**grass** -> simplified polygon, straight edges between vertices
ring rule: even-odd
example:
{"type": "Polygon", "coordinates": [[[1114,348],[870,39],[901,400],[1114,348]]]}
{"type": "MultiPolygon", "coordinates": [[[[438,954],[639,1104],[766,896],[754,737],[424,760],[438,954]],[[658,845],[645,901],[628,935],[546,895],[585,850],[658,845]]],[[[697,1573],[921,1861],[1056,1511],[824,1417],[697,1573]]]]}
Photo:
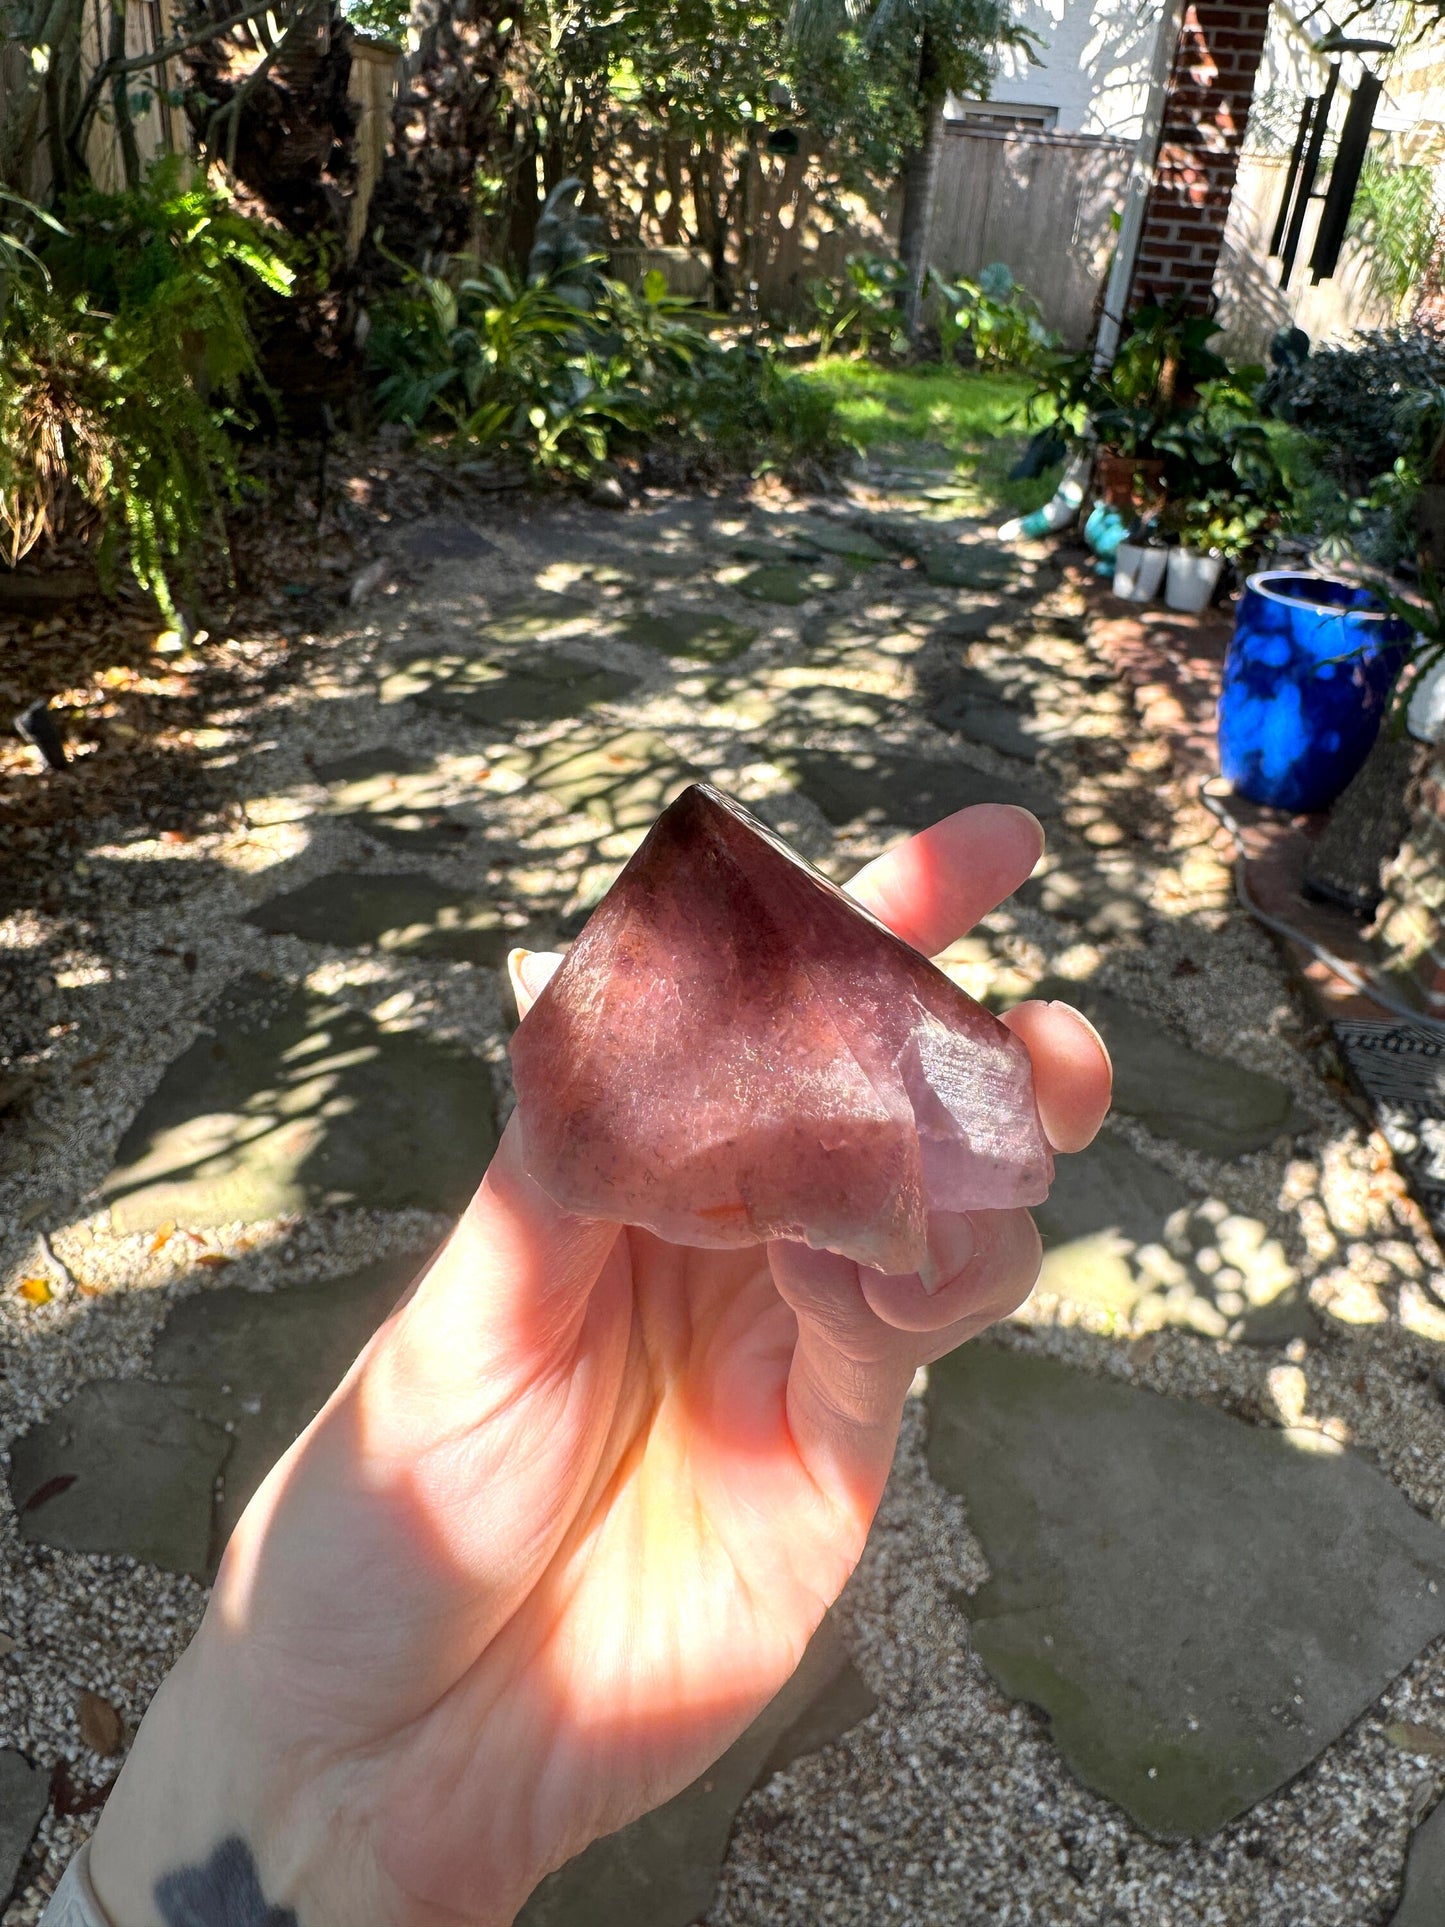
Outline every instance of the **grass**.
{"type": "Polygon", "coordinates": [[[903,456],[919,467],[939,468],[940,479],[957,480],[977,496],[980,508],[1025,513],[1048,500],[1057,484],[1057,470],[1035,480],[1017,482],[1007,479],[1037,421],[1026,420],[1026,404],[1035,384],[1031,376],[1015,371],[968,371],[936,365],[897,369],[849,357],[828,357],[803,367],[797,372],[834,399],[846,433],[871,456],[903,456]]]}

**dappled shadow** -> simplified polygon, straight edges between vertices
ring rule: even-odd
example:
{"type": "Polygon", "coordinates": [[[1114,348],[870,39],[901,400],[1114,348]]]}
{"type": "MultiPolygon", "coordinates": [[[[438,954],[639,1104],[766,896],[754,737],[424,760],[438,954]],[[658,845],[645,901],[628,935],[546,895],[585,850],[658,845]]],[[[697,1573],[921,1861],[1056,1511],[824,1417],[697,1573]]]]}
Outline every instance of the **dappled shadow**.
{"type": "Polygon", "coordinates": [[[976,768],[888,751],[862,739],[854,749],[798,749],[779,752],[778,763],[832,825],[882,824],[907,830],[919,829],[960,808],[984,801],[1018,804],[1045,818],[1057,814],[1057,804],[1046,790],[1030,788],[985,774],[976,768]]]}
{"type": "Polygon", "coordinates": [[[1267,1224],[1217,1198],[1203,1197],[1112,1134],[1104,1134],[1087,1151],[1059,1162],[1049,1199],[1034,1214],[1044,1240],[1044,1262],[1031,1317],[1047,1320],[1050,1307],[1082,1312],[1106,1328],[1113,1325],[1141,1332],[1171,1324],[1210,1338],[1277,1344],[1320,1331],[1299,1274],[1267,1224]]]}
{"type": "Polygon", "coordinates": [[[387,1031],[365,1013],[252,973],[232,980],[205,1014],[197,1040],[172,1062],[118,1147],[116,1167],[100,1191],[117,1230],[152,1230],[168,1222],[215,1226],[349,1203],[380,1209],[460,1209],[497,1141],[490,1072],[482,1058],[419,1033],[387,1031]]]}
{"type": "Polygon", "coordinates": [[[486,730],[512,734],[520,727],[559,720],[623,698],[637,686],[639,677],[555,650],[536,653],[526,664],[510,664],[491,658],[449,653],[402,659],[381,682],[381,699],[387,703],[406,699],[486,730]]]}

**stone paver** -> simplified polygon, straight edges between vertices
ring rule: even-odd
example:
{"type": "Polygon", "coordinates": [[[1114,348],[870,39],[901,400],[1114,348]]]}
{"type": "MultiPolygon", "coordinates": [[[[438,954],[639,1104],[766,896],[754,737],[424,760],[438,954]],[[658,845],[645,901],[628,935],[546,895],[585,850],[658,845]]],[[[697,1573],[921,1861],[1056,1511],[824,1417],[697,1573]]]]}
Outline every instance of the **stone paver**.
{"type": "Polygon", "coordinates": [[[811,799],[836,828],[855,823],[883,823],[905,829],[920,829],[952,811],[983,801],[1019,804],[1044,817],[1055,813],[1057,807],[1047,791],[999,780],[967,765],[931,760],[862,745],[853,751],[818,749],[780,752],[777,760],[803,793],[811,799]]]}
{"type": "Polygon", "coordinates": [[[763,564],[748,573],[736,585],[741,594],[756,601],[794,607],[843,586],[847,577],[839,570],[808,566],[802,563],[780,562],[763,564]]]}
{"type": "Polygon", "coordinates": [[[920,557],[927,580],[938,585],[983,590],[1007,588],[1020,576],[1020,563],[1014,552],[974,542],[965,546],[949,543],[924,548],[920,557]]]}
{"type": "Polygon", "coordinates": [[[640,831],[648,827],[672,796],[701,774],[658,734],[622,727],[609,729],[584,726],[534,750],[512,750],[497,759],[498,767],[522,779],[533,792],[546,795],[568,812],[584,811],[607,829],[615,832],[640,831]]]}
{"type": "Polygon", "coordinates": [[[1279,1341],[1316,1330],[1297,1277],[1279,1244],[1258,1219],[1197,1195],[1169,1172],[1105,1130],[1085,1152],[1059,1160],[1049,1198],[1034,1213],[1045,1246],[1039,1292],[1139,1326],[1177,1325],[1211,1337],[1279,1341]]]}
{"type": "Polygon", "coordinates": [[[478,808],[458,809],[450,785],[433,758],[411,755],[388,745],[315,764],[315,775],[330,791],[328,811],[383,845],[417,854],[456,849],[461,840],[484,829],[478,808]]]}
{"type": "Polygon", "coordinates": [[[348,871],[323,875],[298,888],[267,900],[250,913],[248,921],[269,933],[289,933],[311,941],[349,948],[372,947],[399,954],[434,956],[491,966],[503,961],[518,935],[495,905],[415,873],[380,875],[348,871]]]}
{"type": "Polygon", "coordinates": [[[1387,1927],[1441,1927],[1445,1922],[1445,1801],[1441,1801],[1426,1817],[1412,1837],[1406,1868],[1404,1889],[1399,1907],[1391,1916],[1387,1927]]]}
{"type": "Polygon", "coordinates": [[[591,599],[550,591],[505,601],[474,634],[479,654],[499,643],[513,644],[537,640],[596,613],[596,604],[591,599]]]}
{"type": "Polygon", "coordinates": [[[1375,1469],[1351,1453],[1304,1450],[1293,1436],[982,1342],[933,1368],[929,1457],[934,1476],[963,1496],[994,1575],[967,1604],[976,1649],[1004,1690],[1043,1707],[1070,1768],[1159,1838],[1210,1834],[1298,1773],[1372,1703],[1400,1669],[1445,1629],[1445,1533],[1421,1517],[1375,1469]]]}
{"type": "Polygon", "coordinates": [[[410,658],[382,681],[381,693],[384,703],[406,700],[481,727],[509,733],[522,726],[555,721],[622,698],[638,686],[639,677],[559,652],[539,654],[523,665],[508,665],[480,657],[451,654],[410,658]]]}
{"type": "Polygon", "coordinates": [[[1004,754],[1033,761],[1043,746],[1058,732],[1035,714],[1026,689],[1005,690],[997,680],[977,669],[961,668],[953,671],[925,710],[928,719],[942,730],[994,748],[1004,754]]]}
{"type": "Polygon", "coordinates": [[[757,635],[757,628],[738,622],[715,610],[683,608],[660,612],[639,614],[621,629],[619,639],[669,655],[697,661],[720,663],[730,661],[748,650],[757,635]]]}
{"type": "Polygon", "coordinates": [[[102,1195],[120,1229],[152,1230],[169,1221],[201,1226],[262,1219],[326,1204],[353,1202],[381,1209],[457,1210],[465,1203],[497,1140],[490,1072],[484,1062],[463,1050],[419,1033],[387,1031],[366,1013],[250,974],[232,980],[207,1013],[197,1040],[171,1064],[123,1139],[102,1195]]]}
{"type": "Polygon", "coordinates": [[[595,1844],[544,1882],[520,1914],[518,1927],[688,1927],[710,1906],[735,1814],[750,1790],[800,1756],[829,1744],[870,1713],[876,1703],[857,1674],[831,1621],[825,1618],[791,1680],[726,1753],[695,1782],[661,1808],[595,1844]]]}
{"type": "Polygon", "coordinates": [[[264,1294],[237,1287],[213,1289],[184,1300],[173,1311],[154,1349],[151,1370],[166,1390],[182,1397],[191,1409],[230,1429],[230,1445],[213,1508],[211,1540],[214,1559],[262,1478],[320,1408],[352,1362],[431,1254],[424,1249],[399,1252],[350,1272],[264,1294]]]}
{"type": "Polygon", "coordinates": [[[344,1275],[270,1294],[234,1287],[204,1292],[178,1304],[155,1347],[151,1379],[93,1383],[15,1444],[10,1485],[26,1538],[64,1549],[127,1554],[172,1570],[209,1578],[231,1530],[262,1478],[314,1415],[428,1255],[411,1251],[344,1275]]]}
{"type": "Polygon", "coordinates": [[[220,1422],[198,1414],[184,1392],[140,1380],[87,1383],[53,1416],[17,1440],[13,1446],[10,1486],[25,1539],[81,1552],[123,1552],[173,1571],[205,1575],[210,1555],[212,1494],[231,1444],[220,1422]]]}
{"type": "Polygon", "coordinates": [[[39,1823],[49,1804],[49,1774],[41,1767],[32,1764],[17,1750],[0,1748],[0,1907],[4,1907],[10,1895],[21,1864],[39,1823]]]}
{"type": "Polygon", "coordinates": [[[1077,928],[1089,938],[1105,941],[1138,937],[1152,922],[1147,887],[1142,883],[1137,862],[1129,856],[1093,849],[1064,848],[1046,852],[1043,869],[1016,891],[1016,900],[1077,928]]]}
{"type": "Polygon", "coordinates": [[[1217,1157],[1238,1156],[1307,1126],[1308,1120],[1287,1088],[1277,1080],[1232,1061],[1208,1057],[1192,1049],[1132,1003],[1089,982],[1052,977],[1040,983],[1033,994],[1044,999],[1063,999],[1083,1011],[1100,1031],[1110,1051],[1114,1069],[1113,1108],[1144,1123],[1158,1135],[1217,1157]]]}
{"type": "Polygon", "coordinates": [[[495,552],[495,544],[469,523],[457,517],[433,516],[412,523],[404,533],[401,543],[404,552],[412,561],[427,562],[476,560],[495,552]]]}

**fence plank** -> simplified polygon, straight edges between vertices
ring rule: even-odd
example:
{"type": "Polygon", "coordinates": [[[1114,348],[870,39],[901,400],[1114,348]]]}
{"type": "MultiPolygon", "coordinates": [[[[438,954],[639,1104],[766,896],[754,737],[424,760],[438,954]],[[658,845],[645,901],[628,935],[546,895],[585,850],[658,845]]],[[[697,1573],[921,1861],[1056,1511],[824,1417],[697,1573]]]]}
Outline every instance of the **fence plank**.
{"type": "Polygon", "coordinates": [[[1113,236],[1111,216],[1122,203],[1132,149],[1127,143],[1099,137],[962,129],[951,123],[943,151],[929,247],[931,263],[946,274],[976,276],[989,262],[1003,262],[1039,300],[1046,320],[1072,346],[1082,346],[1090,338],[1095,305],[1107,271],[1113,236]]]}

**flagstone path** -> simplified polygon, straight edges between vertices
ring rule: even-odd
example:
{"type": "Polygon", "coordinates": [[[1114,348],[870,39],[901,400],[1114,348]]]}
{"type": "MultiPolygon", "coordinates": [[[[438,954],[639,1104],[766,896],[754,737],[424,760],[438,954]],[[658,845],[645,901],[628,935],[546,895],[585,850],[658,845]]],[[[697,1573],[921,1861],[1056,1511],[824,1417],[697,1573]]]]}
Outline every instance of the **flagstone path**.
{"type": "Polygon", "coordinates": [[[1018,801],[1045,821],[1050,849],[1035,879],[942,960],[964,988],[1001,1006],[1033,993],[1078,1003],[1105,1034],[1117,1068],[1116,1114],[1038,1213],[1047,1251],[1039,1291],[1004,1330],[919,1379],[878,1523],[861,1568],[781,1698],[693,1788],[548,1880],[523,1914],[528,1927],[727,1927],[1018,1922],[1380,1927],[1445,1919],[1445,1285],[1439,1257],[1262,937],[1236,909],[1216,831],[1092,643],[1084,580],[1045,550],[1003,551],[927,468],[807,505],[666,499],[622,517],[566,503],[426,519],[393,531],[397,595],[375,594],[315,645],[272,711],[218,728],[213,775],[241,805],[236,826],[187,844],[100,844],[95,875],[170,865],[147,909],[98,904],[91,949],[21,911],[4,928],[13,953],[45,957],[63,1065],[17,1122],[0,1173],[4,1332],[16,1363],[0,1393],[8,1460],[0,1513],[0,1894],[6,1927],[29,1927],[89,1818],[49,1791],[55,1762],[83,1789],[114,1771],[80,1736],[77,1694],[100,1692],[132,1727],[197,1618],[222,1544],[249,1496],[441,1237],[484,1166],[507,1108],[505,951],[568,942],[667,797],[697,774],[733,791],[838,878],[907,831],[976,800],[1018,801]]]}

